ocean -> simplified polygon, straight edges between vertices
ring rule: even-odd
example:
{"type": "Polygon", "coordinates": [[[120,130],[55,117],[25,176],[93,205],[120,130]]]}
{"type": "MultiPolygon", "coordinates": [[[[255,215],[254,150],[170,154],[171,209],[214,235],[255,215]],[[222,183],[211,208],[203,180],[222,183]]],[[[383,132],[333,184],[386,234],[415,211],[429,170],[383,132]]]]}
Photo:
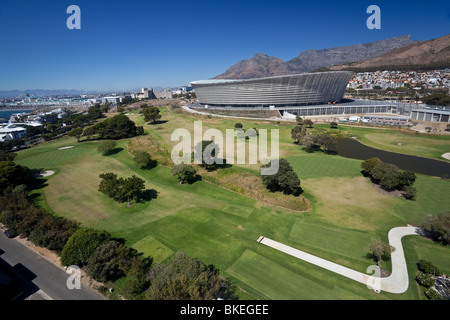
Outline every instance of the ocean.
{"type": "Polygon", "coordinates": [[[33,110],[17,110],[11,111],[13,110],[10,110],[6,111],[0,111],[0,118],[1,118],[9,120],[12,114],[21,113],[29,113],[33,110]]]}

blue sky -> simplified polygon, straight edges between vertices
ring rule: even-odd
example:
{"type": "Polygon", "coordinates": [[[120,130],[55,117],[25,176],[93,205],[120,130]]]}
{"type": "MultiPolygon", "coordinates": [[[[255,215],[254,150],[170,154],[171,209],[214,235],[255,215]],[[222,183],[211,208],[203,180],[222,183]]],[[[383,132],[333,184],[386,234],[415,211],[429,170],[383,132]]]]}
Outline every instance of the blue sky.
{"type": "Polygon", "coordinates": [[[325,48],[369,42],[409,34],[413,40],[427,40],[447,35],[450,29],[450,1],[444,0],[410,1],[294,1],[212,0],[208,1],[104,0],[66,0],[48,1],[2,0],[0,4],[0,90],[54,89],[107,90],[130,90],[142,87],[168,87],[186,85],[191,81],[211,78],[222,73],[230,66],[243,59],[247,59],[260,52],[286,60],[296,57],[304,50],[325,48]],[[366,26],[367,6],[377,4],[381,9],[381,30],[369,30],[366,26]],[[69,30],[65,24],[70,15],[65,10],[73,3],[81,8],[81,30],[69,30]]]}

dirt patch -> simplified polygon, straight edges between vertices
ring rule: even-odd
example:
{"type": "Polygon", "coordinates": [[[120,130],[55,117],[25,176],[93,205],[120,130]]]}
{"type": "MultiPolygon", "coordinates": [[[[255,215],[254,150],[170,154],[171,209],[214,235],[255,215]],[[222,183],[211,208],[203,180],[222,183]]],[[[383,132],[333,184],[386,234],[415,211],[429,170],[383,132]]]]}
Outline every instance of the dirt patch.
{"type": "Polygon", "coordinates": [[[246,229],[241,226],[243,225],[238,225],[238,229],[240,230],[244,230],[246,229]]]}
{"type": "Polygon", "coordinates": [[[401,197],[403,194],[404,193],[400,190],[387,191],[383,189],[380,185],[373,183],[372,184],[372,185],[375,190],[381,194],[393,197],[401,197]]]}

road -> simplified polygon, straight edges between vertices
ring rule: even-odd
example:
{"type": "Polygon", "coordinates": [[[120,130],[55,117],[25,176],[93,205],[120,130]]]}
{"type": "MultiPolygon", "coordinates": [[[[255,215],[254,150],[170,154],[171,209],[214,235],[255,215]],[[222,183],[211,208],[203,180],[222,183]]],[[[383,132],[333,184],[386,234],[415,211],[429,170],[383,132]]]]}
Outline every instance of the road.
{"type": "Polygon", "coordinates": [[[8,239],[0,228],[0,259],[4,268],[9,265],[9,272],[13,271],[19,281],[26,283],[27,289],[27,295],[22,299],[37,300],[106,300],[103,296],[91,288],[86,286],[81,285],[81,289],[76,289],[70,290],[67,286],[67,279],[71,276],[65,270],[57,266],[41,255],[17,240],[17,239],[8,239]]]}

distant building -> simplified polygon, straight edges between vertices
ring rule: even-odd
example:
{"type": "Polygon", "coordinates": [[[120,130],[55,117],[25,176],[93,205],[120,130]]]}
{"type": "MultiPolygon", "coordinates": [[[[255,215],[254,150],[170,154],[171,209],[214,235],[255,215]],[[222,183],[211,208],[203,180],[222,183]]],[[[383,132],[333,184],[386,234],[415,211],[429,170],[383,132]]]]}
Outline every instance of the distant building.
{"type": "Polygon", "coordinates": [[[412,109],[411,112],[411,120],[425,121],[440,122],[450,122],[450,110],[427,109],[412,109]]]}
{"type": "Polygon", "coordinates": [[[409,117],[390,115],[364,115],[362,119],[363,122],[374,123],[372,124],[389,125],[407,125],[410,121],[409,117]]]}
{"type": "Polygon", "coordinates": [[[26,128],[18,126],[14,124],[7,124],[9,125],[1,126],[0,129],[0,142],[3,142],[16,139],[20,139],[21,138],[27,134],[27,132],[26,128]]]}
{"type": "Polygon", "coordinates": [[[156,97],[154,93],[152,88],[143,88],[142,87],[141,92],[131,94],[131,97],[134,99],[144,100],[151,99],[155,99],[156,97]]]}
{"type": "Polygon", "coordinates": [[[155,91],[154,93],[157,99],[172,99],[173,97],[173,92],[171,90],[167,89],[166,89],[162,91],[155,91]]]}

